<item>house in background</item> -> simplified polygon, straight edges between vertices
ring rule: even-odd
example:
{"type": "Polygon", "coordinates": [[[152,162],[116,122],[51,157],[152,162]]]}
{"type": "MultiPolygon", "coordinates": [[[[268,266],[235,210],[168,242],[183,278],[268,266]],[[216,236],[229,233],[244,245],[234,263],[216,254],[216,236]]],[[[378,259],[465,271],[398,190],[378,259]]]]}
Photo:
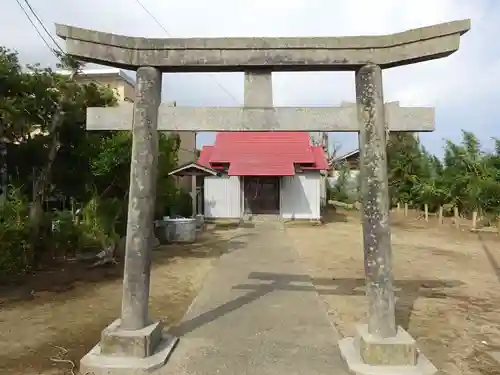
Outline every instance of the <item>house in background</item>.
{"type": "MultiPolygon", "coordinates": [[[[82,69],[75,78],[76,81],[84,84],[89,83],[94,83],[105,86],[110,87],[115,93],[119,102],[128,102],[133,103],[135,99],[135,80],[126,71],[116,68],[102,68],[100,69],[82,69]]],[[[191,161],[196,157],[196,132],[178,132],[180,139],[180,148],[178,152],[178,165],[182,165],[191,161]]],[[[192,182],[190,177],[179,177],[178,184],[188,191],[192,191],[192,182]]],[[[57,71],[58,74],[69,75],[73,72],[68,70],[57,71]]]]}
{"type": "Polygon", "coordinates": [[[343,166],[352,171],[358,171],[360,170],[359,166],[360,160],[360,153],[359,148],[341,156],[333,159],[331,163],[332,163],[332,167],[339,169],[340,166],[343,166]]]}
{"type": "Polygon", "coordinates": [[[312,146],[309,135],[304,132],[221,132],[216,134],[216,140],[214,146],[204,146],[197,162],[189,163],[170,173],[174,175],[198,174],[198,184],[203,200],[202,211],[206,218],[221,219],[240,219],[246,215],[265,214],[275,214],[284,219],[300,219],[317,220],[321,218],[321,202],[326,193],[322,191],[322,171],[328,169],[322,146],[312,146]]]}
{"type": "Polygon", "coordinates": [[[331,187],[335,186],[339,180],[341,173],[346,173],[348,174],[343,176],[346,178],[345,183],[345,187],[349,190],[355,191],[358,188],[359,182],[358,180],[360,172],[360,153],[359,148],[341,156],[330,161],[330,177],[328,177],[328,185],[331,187]]]}
{"type": "MultiPolygon", "coordinates": [[[[119,102],[134,102],[135,94],[135,80],[127,73],[123,70],[116,68],[101,68],[99,69],[83,69],[75,76],[75,80],[83,84],[94,83],[105,86],[107,86],[112,89],[115,93],[119,102]]],[[[61,70],[56,73],[63,75],[70,75],[72,72],[68,70],[61,70]]]]}

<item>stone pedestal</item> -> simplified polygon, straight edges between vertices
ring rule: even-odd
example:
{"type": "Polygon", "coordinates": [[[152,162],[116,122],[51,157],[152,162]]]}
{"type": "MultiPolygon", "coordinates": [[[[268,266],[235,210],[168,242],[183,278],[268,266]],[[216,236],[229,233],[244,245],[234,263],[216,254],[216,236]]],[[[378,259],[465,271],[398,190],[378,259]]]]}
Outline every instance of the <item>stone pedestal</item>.
{"type": "Polygon", "coordinates": [[[102,331],[100,342],[85,356],[81,359],[80,366],[80,374],[107,375],[132,375],[146,374],[164,365],[176,344],[178,339],[170,335],[163,333],[161,322],[152,323],[141,329],[135,330],[123,330],[120,326],[121,321],[118,319],[102,331]]]}
{"type": "Polygon", "coordinates": [[[353,338],[344,338],[339,343],[339,347],[343,358],[346,362],[351,373],[358,375],[433,375],[437,373],[437,369],[432,364],[423,354],[419,352],[414,339],[404,330],[398,326],[396,336],[388,338],[381,338],[371,335],[368,331],[368,325],[361,325],[357,327],[357,335],[353,338]]]}

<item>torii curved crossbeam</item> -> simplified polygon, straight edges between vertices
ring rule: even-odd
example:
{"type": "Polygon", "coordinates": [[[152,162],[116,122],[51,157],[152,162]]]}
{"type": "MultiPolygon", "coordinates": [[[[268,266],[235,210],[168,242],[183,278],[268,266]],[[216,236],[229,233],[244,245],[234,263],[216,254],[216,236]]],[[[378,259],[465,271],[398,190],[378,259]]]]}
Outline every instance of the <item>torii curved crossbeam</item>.
{"type": "Polygon", "coordinates": [[[66,40],[66,53],[83,61],[133,70],[143,66],[155,67],[164,72],[216,72],[243,71],[263,69],[278,71],[345,71],[354,70],[368,63],[376,64],[383,68],[388,68],[416,63],[445,57],[457,51],[460,43],[460,36],[469,31],[472,23],[467,19],[419,28],[393,34],[373,36],[256,38],[169,38],[159,39],[124,36],[60,24],[56,24],[56,34],[66,40]]]}

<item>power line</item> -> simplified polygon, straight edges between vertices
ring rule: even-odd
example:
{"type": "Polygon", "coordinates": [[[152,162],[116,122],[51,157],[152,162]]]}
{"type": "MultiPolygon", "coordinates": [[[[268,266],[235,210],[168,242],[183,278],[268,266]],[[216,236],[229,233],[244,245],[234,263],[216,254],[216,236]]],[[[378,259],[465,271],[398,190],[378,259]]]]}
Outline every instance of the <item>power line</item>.
{"type": "Polygon", "coordinates": [[[28,1],[29,0],[24,0],[25,3],[33,15],[42,27],[46,33],[53,42],[57,48],[61,53],[65,53],[64,52],[58,43],[49,31],[48,31],[43,22],[37,14],[33,8],[28,1]]]}
{"type": "MultiPolygon", "coordinates": [[[[17,3],[30,23],[33,27],[48,49],[58,58],[59,57],[49,43],[42,34],[27,12],[24,8],[19,0],[16,0],[17,3]]],[[[24,1],[31,12],[40,24],[46,33],[54,43],[59,50],[63,53],[65,53],[55,39],[47,29],[42,20],[38,16],[33,8],[27,0],[24,1]]],[[[180,147],[178,149],[184,151],[196,154],[197,150],[190,150],[180,147]]],[[[154,19],[158,22],[152,14],[148,10],[144,8],[148,13],[154,19]]],[[[159,25],[163,28],[160,23],[159,25]]]]}
{"type": "Polygon", "coordinates": [[[29,15],[22,5],[19,0],[15,0],[25,15],[28,20],[44,43],[49,50],[57,57],[58,57],[54,50],[47,41],[29,15]]]}
{"type": "MultiPolygon", "coordinates": [[[[146,7],[140,0],[135,0],[138,4],[154,21],[168,36],[172,37],[172,36],[168,31],[162,24],[146,7]]],[[[220,88],[227,94],[239,105],[240,105],[240,103],[238,99],[229,91],[223,86],[219,83],[213,75],[209,75],[220,88]]]]}

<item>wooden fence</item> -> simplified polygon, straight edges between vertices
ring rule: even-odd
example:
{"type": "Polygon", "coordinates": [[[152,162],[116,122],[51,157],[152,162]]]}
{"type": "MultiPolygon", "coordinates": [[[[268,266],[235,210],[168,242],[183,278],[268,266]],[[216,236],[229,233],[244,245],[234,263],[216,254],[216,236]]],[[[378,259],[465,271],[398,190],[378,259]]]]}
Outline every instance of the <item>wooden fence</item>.
{"type": "MultiPolygon", "coordinates": [[[[477,232],[491,232],[500,234],[500,216],[496,218],[496,222],[492,223],[488,226],[481,226],[480,223],[483,219],[479,215],[477,211],[473,211],[471,220],[466,219],[460,215],[458,207],[453,207],[452,223],[457,228],[466,225],[470,231],[477,232]]],[[[426,222],[429,222],[431,216],[436,217],[438,224],[444,224],[444,218],[445,206],[439,206],[439,207],[436,213],[430,213],[428,204],[424,204],[424,209],[421,215],[426,222]]],[[[395,209],[397,213],[403,213],[406,218],[408,216],[409,208],[408,203],[398,203],[395,209]]],[[[446,211],[451,210],[449,206],[446,211]]]]}

